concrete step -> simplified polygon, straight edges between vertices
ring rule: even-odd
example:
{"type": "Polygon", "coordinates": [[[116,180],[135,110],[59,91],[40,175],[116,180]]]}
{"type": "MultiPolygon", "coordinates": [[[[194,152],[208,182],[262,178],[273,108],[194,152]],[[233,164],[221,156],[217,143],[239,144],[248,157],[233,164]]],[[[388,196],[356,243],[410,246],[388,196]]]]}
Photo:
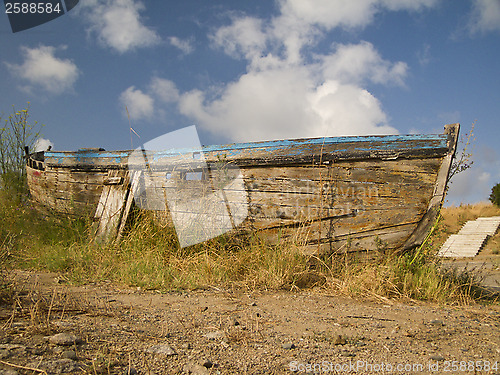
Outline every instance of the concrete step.
{"type": "Polygon", "coordinates": [[[459,258],[464,257],[474,257],[481,249],[488,238],[490,236],[494,235],[500,225],[500,217],[495,217],[481,218],[465,223],[464,225],[458,234],[450,235],[446,242],[443,245],[438,253],[438,256],[459,258]]]}
{"type": "Polygon", "coordinates": [[[496,220],[484,220],[478,219],[474,221],[470,221],[465,224],[461,229],[459,233],[461,234],[476,233],[485,233],[489,235],[494,235],[500,223],[500,217],[496,220]]]}
{"type": "Polygon", "coordinates": [[[486,240],[488,236],[485,234],[475,235],[459,234],[451,235],[443,245],[440,250],[437,256],[448,257],[471,257],[475,256],[486,240]]]}

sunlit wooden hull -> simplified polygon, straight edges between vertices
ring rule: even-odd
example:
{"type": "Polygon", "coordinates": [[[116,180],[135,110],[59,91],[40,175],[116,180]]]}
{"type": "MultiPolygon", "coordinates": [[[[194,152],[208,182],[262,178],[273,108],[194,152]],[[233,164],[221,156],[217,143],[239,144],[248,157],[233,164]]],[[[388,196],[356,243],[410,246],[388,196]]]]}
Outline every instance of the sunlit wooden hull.
{"type": "Polygon", "coordinates": [[[222,189],[229,222],[236,231],[256,231],[273,243],[289,239],[295,240],[314,250],[338,251],[386,249],[405,249],[419,245],[436,219],[444,197],[458,138],[459,124],[446,125],[444,134],[319,138],[248,143],[205,147],[201,150],[163,151],[148,151],[145,155],[146,164],[137,166],[133,160],[133,151],[109,151],[49,152],[33,154],[27,164],[28,181],[34,202],[60,213],[75,215],[94,215],[105,190],[105,185],[123,191],[123,200],[131,193],[142,208],[168,212],[167,216],[176,216],[176,207],[186,207],[174,204],[174,200],[207,203],[208,199],[219,191],[221,170],[230,170],[233,174],[228,188],[222,189]],[[143,189],[131,188],[134,173],[143,189]],[[154,166],[153,160],[169,160],[154,166]],[[188,174],[197,174],[198,178],[190,179],[188,174]]]}

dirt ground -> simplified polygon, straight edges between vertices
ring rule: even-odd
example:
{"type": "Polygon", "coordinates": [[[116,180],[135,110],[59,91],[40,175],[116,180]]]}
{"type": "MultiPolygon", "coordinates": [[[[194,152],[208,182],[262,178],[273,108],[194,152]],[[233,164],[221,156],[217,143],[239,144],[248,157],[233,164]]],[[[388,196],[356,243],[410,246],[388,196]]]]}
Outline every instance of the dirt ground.
{"type": "Polygon", "coordinates": [[[500,304],[457,307],[443,307],[417,302],[402,303],[387,300],[371,301],[358,301],[325,294],[320,291],[296,292],[251,292],[213,289],[201,291],[165,293],[117,287],[110,283],[79,286],[69,286],[63,278],[55,274],[17,271],[15,277],[20,295],[10,304],[2,306],[0,313],[0,374],[70,373],[103,374],[232,374],[350,373],[369,374],[377,373],[424,374],[475,373],[500,374],[500,304]]]}

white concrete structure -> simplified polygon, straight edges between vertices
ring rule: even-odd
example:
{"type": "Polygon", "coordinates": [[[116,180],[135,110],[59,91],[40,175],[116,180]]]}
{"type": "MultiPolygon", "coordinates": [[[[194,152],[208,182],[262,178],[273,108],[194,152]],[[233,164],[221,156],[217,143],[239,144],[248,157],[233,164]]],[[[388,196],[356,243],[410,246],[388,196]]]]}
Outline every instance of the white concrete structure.
{"type": "Polygon", "coordinates": [[[440,249],[438,256],[459,258],[466,257],[474,257],[480,250],[486,241],[488,237],[494,235],[500,225],[500,216],[492,217],[479,218],[473,221],[467,222],[458,233],[450,236],[440,249]]]}

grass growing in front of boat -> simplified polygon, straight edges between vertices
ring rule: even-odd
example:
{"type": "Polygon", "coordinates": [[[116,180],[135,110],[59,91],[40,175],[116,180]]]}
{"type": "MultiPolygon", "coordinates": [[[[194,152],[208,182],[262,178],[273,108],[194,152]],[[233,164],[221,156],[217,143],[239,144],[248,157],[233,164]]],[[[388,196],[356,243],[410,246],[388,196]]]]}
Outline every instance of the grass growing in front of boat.
{"type": "Polygon", "coordinates": [[[452,270],[445,271],[441,266],[441,260],[436,258],[434,250],[421,254],[411,252],[401,255],[380,256],[370,262],[348,259],[342,264],[336,263],[337,269],[332,272],[327,280],[328,287],[344,295],[361,298],[365,297],[385,302],[389,299],[416,300],[435,302],[445,304],[469,304],[476,300],[489,299],[492,295],[480,288],[476,279],[470,274],[462,274],[452,270]]]}
{"type": "Polygon", "coordinates": [[[374,252],[375,256],[368,262],[357,257],[338,254],[319,256],[305,256],[300,247],[300,238],[285,240],[278,246],[268,245],[254,235],[225,235],[191,247],[180,249],[173,229],[167,225],[162,226],[147,212],[136,213],[135,218],[118,245],[103,245],[93,241],[89,222],[44,215],[32,209],[29,203],[14,202],[0,195],[0,245],[5,267],[45,270],[64,273],[69,280],[79,283],[98,282],[109,280],[120,284],[148,289],[169,290],[215,287],[227,289],[264,290],[296,290],[313,288],[317,291],[360,298],[372,298],[384,301],[388,298],[407,299],[459,304],[469,303],[482,297],[474,279],[469,275],[443,271],[435,254],[446,231],[451,231],[447,216],[438,225],[427,245],[418,254],[413,252],[402,255],[384,253],[380,250],[374,252]]]}
{"type": "Polygon", "coordinates": [[[87,261],[77,261],[71,275],[79,281],[85,281],[89,274],[94,279],[113,279],[129,285],[150,289],[188,289],[213,287],[243,287],[251,289],[275,289],[291,287],[295,276],[307,269],[307,260],[298,247],[274,247],[263,244],[257,237],[247,236],[222,236],[197,245],[186,248],[179,247],[174,230],[170,227],[161,227],[149,213],[141,213],[118,246],[103,246],[94,243],[80,250],[78,257],[87,261]],[[94,262],[98,259],[102,260],[98,265],[94,262]]]}

